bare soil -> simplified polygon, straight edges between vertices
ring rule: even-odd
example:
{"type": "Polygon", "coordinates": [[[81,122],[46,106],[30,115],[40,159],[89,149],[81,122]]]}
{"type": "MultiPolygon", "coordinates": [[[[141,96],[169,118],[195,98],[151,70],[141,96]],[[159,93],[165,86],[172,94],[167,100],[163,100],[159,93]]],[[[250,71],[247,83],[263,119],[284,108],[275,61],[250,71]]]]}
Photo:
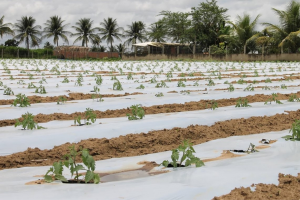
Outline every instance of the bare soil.
{"type": "Polygon", "coordinates": [[[146,133],[134,134],[130,134],[109,139],[104,138],[98,139],[94,138],[80,141],[79,143],[67,143],[57,146],[52,149],[41,150],[38,148],[29,148],[25,151],[6,156],[0,156],[0,169],[5,169],[29,166],[39,166],[52,165],[54,161],[58,161],[70,150],[68,149],[72,144],[77,148],[81,147],[89,149],[90,153],[94,158],[96,160],[100,160],[119,157],[125,157],[142,155],[166,151],[176,148],[184,139],[188,139],[194,144],[199,144],[220,138],[224,138],[232,136],[255,134],[273,131],[279,131],[289,129],[294,121],[299,118],[300,110],[295,111],[287,111],[288,114],[277,114],[273,116],[256,117],[236,119],[218,122],[211,126],[191,125],[185,128],[177,128],[152,131],[146,133]]]}
{"type": "Polygon", "coordinates": [[[224,195],[220,197],[214,197],[213,200],[268,200],[272,199],[289,200],[299,200],[300,198],[300,174],[298,174],[298,176],[279,174],[278,177],[279,184],[278,185],[272,184],[265,184],[261,183],[257,184],[253,184],[252,187],[256,187],[255,191],[251,191],[250,187],[249,187],[243,188],[245,187],[237,188],[233,189],[229,194],[224,195]]]}
{"type": "MultiPolygon", "coordinates": [[[[156,105],[148,107],[143,107],[146,115],[149,114],[154,114],[175,112],[179,112],[201,110],[210,108],[210,104],[212,100],[202,100],[195,102],[187,102],[183,104],[172,104],[156,105]]],[[[38,123],[42,123],[51,121],[56,120],[72,120],[76,117],[80,115],[83,120],[86,113],[82,112],[77,112],[69,114],[62,113],[44,114],[38,114],[34,117],[34,121],[38,123]]],[[[129,107],[125,109],[121,109],[101,111],[96,110],[95,113],[98,119],[105,118],[109,118],[122,117],[126,116],[126,114],[131,112],[129,107]]],[[[264,102],[271,98],[273,95],[255,94],[257,95],[250,95],[243,98],[247,98],[249,103],[258,102],[264,102]]],[[[231,99],[226,99],[214,100],[218,103],[218,107],[222,107],[236,105],[236,103],[239,98],[229,98],[231,99]]],[[[15,124],[15,119],[8,119],[4,120],[0,120],[0,127],[11,126],[15,124]]],[[[277,100],[287,100],[291,94],[282,94],[278,93],[277,100]]],[[[84,94],[80,93],[79,97],[76,98],[80,98],[81,95],[84,96],[84,94]]],[[[17,118],[22,121],[22,118],[17,118]]],[[[300,92],[297,93],[299,97],[300,92]]]]}

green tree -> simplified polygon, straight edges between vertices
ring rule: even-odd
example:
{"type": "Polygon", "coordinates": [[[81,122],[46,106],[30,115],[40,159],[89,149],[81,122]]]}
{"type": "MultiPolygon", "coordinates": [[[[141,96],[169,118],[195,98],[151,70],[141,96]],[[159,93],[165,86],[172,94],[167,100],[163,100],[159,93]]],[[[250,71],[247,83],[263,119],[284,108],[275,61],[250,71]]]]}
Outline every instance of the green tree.
{"type": "Polygon", "coordinates": [[[19,40],[19,42],[23,42],[24,41],[27,48],[28,54],[28,58],[29,56],[29,47],[39,46],[40,41],[41,43],[41,39],[40,37],[42,34],[42,32],[38,30],[42,28],[41,27],[40,25],[35,25],[36,21],[32,16],[24,16],[20,18],[22,19],[21,20],[17,20],[17,24],[16,22],[15,26],[16,27],[14,31],[18,33],[17,34],[14,38],[19,40]]]}
{"type": "Polygon", "coordinates": [[[293,0],[289,4],[286,9],[287,10],[280,10],[273,8],[272,8],[275,13],[279,16],[280,25],[276,25],[269,23],[263,23],[271,32],[272,30],[279,40],[279,47],[281,47],[281,52],[283,53],[284,46],[289,47],[292,52],[296,52],[297,50],[300,46],[299,32],[300,26],[300,3],[293,0]]]}
{"type": "Polygon", "coordinates": [[[123,28],[118,26],[116,19],[113,19],[109,17],[106,19],[104,19],[104,21],[100,23],[101,27],[99,28],[100,34],[101,36],[102,34],[102,40],[106,40],[107,44],[110,44],[110,51],[114,50],[113,45],[114,39],[121,41],[121,37],[123,37],[123,36],[121,32],[122,30],[123,32],[123,28]]]}
{"type": "Polygon", "coordinates": [[[119,57],[122,58],[123,53],[125,50],[125,44],[121,44],[120,42],[120,44],[115,46],[115,50],[119,53],[119,57]]]}
{"type": "Polygon", "coordinates": [[[166,32],[166,35],[171,38],[172,42],[183,43],[189,42],[189,30],[191,27],[191,21],[189,18],[190,13],[176,12],[167,11],[163,11],[158,14],[164,17],[161,19],[161,23],[164,28],[166,32]]]}
{"type": "MultiPolygon", "coordinates": [[[[128,30],[125,30],[125,32],[124,36],[128,38],[125,42],[126,43],[129,45],[132,44],[136,44],[138,40],[139,41],[142,42],[147,39],[146,35],[145,24],[143,22],[139,21],[135,21],[134,23],[133,21],[131,25],[128,25],[128,30]]],[[[136,56],[136,46],[134,46],[134,51],[136,56]]]]}
{"type": "Polygon", "coordinates": [[[63,24],[64,22],[64,20],[60,19],[62,18],[57,16],[53,16],[48,20],[46,21],[44,31],[44,36],[41,38],[48,38],[53,37],[53,43],[57,45],[58,47],[58,42],[60,37],[64,42],[69,43],[67,36],[68,35],[72,33],[64,29],[69,25],[67,24],[63,24]]]}
{"type": "Polygon", "coordinates": [[[92,43],[97,40],[100,40],[100,38],[95,32],[100,28],[96,27],[94,28],[92,27],[93,21],[90,20],[92,19],[87,18],[83,18],[76,22],[76,26],[72,26],[72,28],[74,28],[76,32],[76,33],[71,34],[71,37],[77,37],[74,42],[75,43],[79,41],[82,41],[82,46],[84,46],[88,47],[88,44],[90,40],[92,43]]]}
{"type": "Polygon", "coordinates": [[[226,8],[220,7],[217,5],[217,1],[213,0],[209,1],[208,0],[199,4],[198,7],[192,7],[191,11],[192,21],[192,27],[191,34],[194,43],[198,43],[202,46],[207,49],[210,45],[217,45],[219,48],[220,38],[221,35],[229,35],[230,30],[230,26],[226,26],[225,23],[227,21],[228,17],[226,13],[228,9],[226,8]]]}
{"type": "Polygon", "coordinates": [[[10,28],[12,25],[13,24],[9,23],[4,24],[4,17],[3,15],[0,19],[0,34],[1,38],[2,38],[4,34],[10,35],[14,35],[14,31],[10,28]]]}
{"type": "Polygon", "coordinates": [[[165,42],[166,33],[166,29],[165,31],[163,24],[161,20],[158,20],[160,21],[154,23],[150,25],[149,30],[147,33],[147,34],[149,38],[152,42],[165,42]]]}
{"type": "Polygon", "coordinates": [[[5,46],[13,46],[17,47],[19,43],[14,39],[10,39],[6,41],[4,45],[5,46]]]}
{"type": "Polygon", "coordinates": [[[245,14],[244,12],[244,14],[241,18],[238,14],[236,23],[230,22],[231,21],[227,22],[232,25],[233,29],[233,37],[235,37],[238,41],[240,45],[244,47],[244,54],[248,53],[247,52],[247,45],[250,41],[249,40],[252,36],[256,34],[255,28],[257,24],[258,18],[259,20],[260,15],[257,15],[255,19],[251,22],[251,19],[249,14],[245,14]]]}
{"type": "Polygon", "coordinates": [[[54,49],[54,46],[50,44],[51,43],[47,41],[44,45],[44,49],[54,49]]]}

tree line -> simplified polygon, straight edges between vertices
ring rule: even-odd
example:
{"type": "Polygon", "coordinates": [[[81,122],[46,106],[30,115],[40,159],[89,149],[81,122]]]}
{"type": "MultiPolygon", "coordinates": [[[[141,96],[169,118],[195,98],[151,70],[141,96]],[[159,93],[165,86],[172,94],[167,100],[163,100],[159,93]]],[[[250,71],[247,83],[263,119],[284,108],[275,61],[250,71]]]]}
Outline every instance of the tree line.
{"type": "MultiPolygon", "coordinates": [[[[106,51],[106,47],[99,45],[105,41],[108,46],[107,50],[111,52],[115,51],[120,52],[124,51],[125,45],[129,46],[138,42],[152,41],[153,42],[165,42],[167,41],[186,44],[191,52],[207,52],[211,46],[212,53],[223,54],[227,51],[230,53],[240,53],[259,52],[263,53],[267,51],[270,53],[298,52],[300,47],[300,3],[292,0],[283,11],[272,7],[272,9],[278,17],[279,21],[278,25],[265,22],[261,24],[264,26],[263,30],[256,30],[258,23],[259,15],[253,17],[245,13],[237,18],[235,22],[229,21],[229,17],[227,14],[228,9],[218,6],[216,0],[207,0],[196,7],[192,7],[189,12],[182,12],[162,11],[159,13],[160,19],[147,27],[145,23],[141,21],[135,21],[128,25],[126,29],[118,26],[117,19],[108,17],[101,22],[98,26],[94,26],[93,21],[89,18],[81,18],[72,26],[73,32],[66,30],[69,25],[60,16],[51,16],[44,24],[44,28],[36,24],[36,19],[31,16],[24,16],[14,24],[10,23],[4,23],[4,15],[0,19],[0,33],[1,39],[5,33],[14,37],[6,42],[16,46],[20,43],[25,43],[29,55],[30,47],[39,46],[44,39],[53,39],[53,45],[58,46],[59,39],[69,45],[69,37],[75,37],[74,44],[80,42],[82,46],[92,45],[94,51],[106,51]],[[112,46],[116,41],[120,41],[120,45],[112,46]],[[121,39],[125,39],[124,43],[121,39]]],[[[45,46],[52,46],[48,41],[45,46]]]]}

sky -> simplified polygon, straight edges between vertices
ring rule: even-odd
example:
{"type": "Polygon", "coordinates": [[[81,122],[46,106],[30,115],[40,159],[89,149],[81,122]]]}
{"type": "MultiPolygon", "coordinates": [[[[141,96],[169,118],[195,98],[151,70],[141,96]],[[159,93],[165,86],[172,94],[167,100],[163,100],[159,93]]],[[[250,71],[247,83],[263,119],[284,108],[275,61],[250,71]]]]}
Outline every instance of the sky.
{"type": "MultiPolygon", "coordinates": [[[[94,26],[99,26],[103,19],[109,17],[116,18],[119,26],[125,28],[134,21],[143,21],[147,26],[161,18],[157,15],[163,10],[166,10],[174,12],[189,12],[192,7],[196,7],[202,2],[207,0],[122,0],[41,0],[0,0],[0,13],[5,16],[4,23],[15,23],[23,16],[33,16],[36,20],[36,24],[43,26],[47,19],[55,15],[61,16],[64,21],[70,24],[68,28],[72,33],[72,27],[81,18],[92,18],[94,26]]],[[[229,19],[234,22],[237,15],[250,14],[253,20],[260,13],[259,23],[266,22],[277,24],[279,23],[278,18],[271,9],[274,8],[281,10],[285,10],[290,1],[288,0],[218,0],[218,5],[228,9],[227,13],[230,17],[229,19]]],[[[11,39],[11,36],[5,36],[1,39],[0,37],[0,44],[3,44],[7,39],[11,39]]],[[[39,47],[43,47],[45,42],[53,43],[53,39],[45,39],[39,47]]],[[[73,44],[74,38],[70,38],[68,43],[73,44]]],[[[59,45],[63,45],[63,42],[59,40],[59,45]]],[[[261,29],[263,26],[259,24],[258,29],[261,29]]],[[[101,45],[107,46],[105,41],[101,45]]],[[[79,42],[74,45],[81,45],[81,43],[79,42]]],[[[24,46],[24,44],[20,44],[20,46],[24,46]]]]}

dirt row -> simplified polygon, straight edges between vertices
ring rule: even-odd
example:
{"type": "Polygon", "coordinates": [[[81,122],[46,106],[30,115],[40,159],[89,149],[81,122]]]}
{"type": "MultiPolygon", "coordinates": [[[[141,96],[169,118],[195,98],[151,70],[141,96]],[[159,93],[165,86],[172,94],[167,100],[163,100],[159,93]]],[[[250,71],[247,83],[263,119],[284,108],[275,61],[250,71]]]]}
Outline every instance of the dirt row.
{"type": "MultiPolygon", "coordinates": [[[[256,117],[236,119],[218,122],[211,126],[201,125],[191,125],[185,128],[180,128],[176,127],[171,129],[167,129],[152,131],[147,132],[149,133],[130,134],[110,139],[103,138],[99,139],[94,138],[80,141],[79,143],[74,144],[76,148],[82,147],[88,149],[95,160],[100,160],[119,157],[125,157],[142,155],[166,151],[176,148],[184,139],[188,139],[194,144],[201,144],[213,140],[233,136],[255,134],[273,131],[282,131],[290,128],[292,123],[298,118],[299,120],[300,110],[295,111],[290,111],[285,114],[278,114],[271,116],[256,117]]],[[[52,165],[54,161],[60,160],[64,154],[68,153],[68,148],[73,144],[66,143],[47,150],[41,150],[38,148],[29,148],[25,151],[6,156],[0,156],[0,169],[5,169],[29,166],[39,166],[52,165]]]]}
{"type": "Polygon", "coordinates": [[[272,184],[263,184],[263,183],[252,185],[252,187],[256,187],[255,191],[251,191],[251,187],[243,188],[245,187],[237,188],[233,189],[229,194],[221,196],[222,197],[216,197],[212,200],[262,200],[277,199],[284,200],[282,199],[291,200],[296,200],[300,199],[300,174],[298,174],[298,176],[279,174],[278,178],[279,182],[279,184],[278,185],[272,184]]]}
{"type": "MultiPolygon", "coordinates": [[[[68,96],[64,95],[58,96],[54,96],[48,97],[50,96],[45,97],[39,96],[33,95],[35,96],[28,96],[29,101],[31,104],[38,103],[46,103],[57,102],[61,96],[62,97],[63,97],[67,100],[65,101],[77,100],[81,100],[92,99],[92,95],[94,94],[75,93],[69,93],[68,96]]],[[[134,93],[116,94],[102,94],[100,95],[104,98],[115,97],[120,97],[132,95],[136,95],[143,94],[143,93],[136,92],[134,93]]],[[[0,105],[10,105],[12,104],[14,100],[12,99],[10,100],[0,100],[0,105]]]]}
{"type": "MultiPolygon", "coordinates": [[[[178,103],[170,104],[156,105],[148,107],[143,107],[145,111],[145,115],[150,114],[154,114],[176,112],[192,111],[199,110],[203,110],[211,107],[212,100],[218,103],[218,107],[222,107],[236,105],[236,103],[239,98],[229,98],[231,99],[209,100],[202,100],[194,102],[187,102],[183,104],[176,104],[178,103]]],[[[62,113],[44,114],[38,114],[34,116],[34,121],[38,123],[42,123],[51,121],[56,120],[73,120],[80,115],[83,120],[86,114],[83,112],[77,112],[69,114],[62,113]]],[[[98,119],[105,118],[109,118],[122,117],[126,116],[126,114],[131,112],[130,108],[126,107],[128,108],[121,109],[101,111],[96,110],[94,111],[98,119]]],[[[258,102],[264,102],[271,98],[273,95],[255,94],[257,95],[249,95],[241,99],[246,98],[249,103],[258,102]]],[[[0,120],[0,127],[11,126],[15,124],[15,119],[8,119],[4,120],[0,120]]],[[[278,93],[277,100],[287,100],[291,94],[282,94],[278,93]]],[[[296,96],[300,96],[300,92],[298,92],[296,96]]],[[[22,118],[17,118],[22,121],[22,118]]]]}

